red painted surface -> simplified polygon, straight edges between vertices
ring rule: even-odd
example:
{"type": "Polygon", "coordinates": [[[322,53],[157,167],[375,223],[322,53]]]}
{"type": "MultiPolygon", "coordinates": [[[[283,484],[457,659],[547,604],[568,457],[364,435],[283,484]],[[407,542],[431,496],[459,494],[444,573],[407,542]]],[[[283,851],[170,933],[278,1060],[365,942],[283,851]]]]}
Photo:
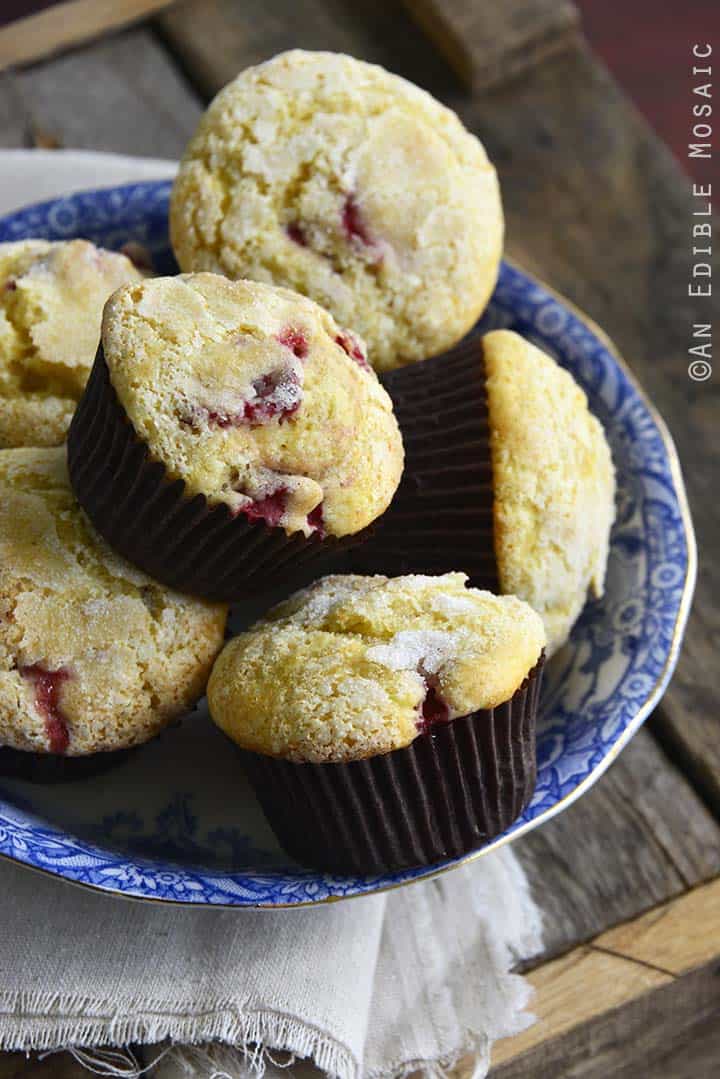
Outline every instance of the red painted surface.
{"type": "Polygon", "coordinates": [[[575,0],[582,16],[584,29],[589,42],[656,131],[670,147],[685,170],[695,179],[705,183],[710,178],[720,191],[720,172],[717,152],[711,162],[688,159],[688,144],[693,121],[692,104],[706,100],[693,94],[693,86],[702,83],[706,77],[692,74],[693,62],[699,67],[708,65],[708,61],[693,60],[692,44],[709,42],[713,47],[714,54],[711,61],[717,96],[713,102],[715,131],[720,134],[720,0],[637,0],[624,4],[609,3],[605,0],[575,0]]]}

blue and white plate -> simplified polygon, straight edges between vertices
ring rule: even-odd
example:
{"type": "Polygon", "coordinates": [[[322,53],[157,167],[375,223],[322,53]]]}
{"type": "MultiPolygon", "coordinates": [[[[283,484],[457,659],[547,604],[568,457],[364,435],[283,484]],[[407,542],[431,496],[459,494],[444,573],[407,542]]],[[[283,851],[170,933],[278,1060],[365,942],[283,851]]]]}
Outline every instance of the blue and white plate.
{"type": "MultiPolygon", "coordinates": [[[[569,642],[548,666],[539,719],[537,788],[529,808],[507,833],[461,861],[466,861],[532,829],[569,805],[598,778],[658,702],[674,668],[696,578],[694,537],[676,453],[666,428],[606,337],[573,307],[515,266],[505,264],[482,328],[512,327],[533,340],[574,374],[608,433],[618,474],[618,513],[613,532],[606,593],[601,601],[589,603],[569,642]]],[[[0,855],[91,887],[142,899],[233,906],[293,906],[370,893],[439,873],[457,863],[368,877],[330,877],[292,865],[278,846],[223,740],[202,708],[109,774],[53,788],[0,780],[0,855]]],[[[37,236],[57,240],[81,236],[112,249],[132,239],[149,247],[161,272],[176,272],[167,237],[168,182],[154,182],[84,193],[27,208],[0,220],[0,242],[37,236]]]]}

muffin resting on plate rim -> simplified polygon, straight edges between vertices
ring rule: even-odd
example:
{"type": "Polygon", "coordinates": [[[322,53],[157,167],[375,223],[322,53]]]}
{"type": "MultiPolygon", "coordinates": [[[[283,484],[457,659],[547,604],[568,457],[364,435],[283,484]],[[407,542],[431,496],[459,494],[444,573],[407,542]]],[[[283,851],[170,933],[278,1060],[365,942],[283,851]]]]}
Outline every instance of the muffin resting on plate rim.
{"type": "Polygon", "coordinates": [[[204,692],[211,665],[222,644],[227,611],[223,605],[211,605],[164,588],[115,555],[93,529],[74,498],[67,475],[64,447],[0,450],[0,745],[29,753],[80,756],[120,750],[146,742],[196,703],[204,692]]]}

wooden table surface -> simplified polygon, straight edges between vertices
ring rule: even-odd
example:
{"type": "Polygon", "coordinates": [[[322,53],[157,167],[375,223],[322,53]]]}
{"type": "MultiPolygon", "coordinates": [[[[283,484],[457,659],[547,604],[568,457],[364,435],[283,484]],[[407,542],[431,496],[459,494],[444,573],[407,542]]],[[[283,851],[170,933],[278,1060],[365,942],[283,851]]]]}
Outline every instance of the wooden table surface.
{"type": "MultiPolygon", "coordinates": [[[[0,146],[56,145],[178,157],[210,96],[245,66],[291,46],[340,50],[380,63],[412,79],[452,106],[482,139],[500,174],[507,219],[509,253],[577,303],[609,332],[669,423],[683,461],[702,554],[697,597],[678,671],[661,706],[603,779],[567,811],[515,845],[545,916],[545,952],[529,969],[539,1022],[525,1033],[495,1045],[492,1079],[624,1077],[701,1079],[720,1072],[720,750],[715,651],[720,625],[718,566],[703,557],[720,535],[714,484],[720,452],[714,383],[695,384],[687,378],[688,333],[700,314],[687,295],[692,202],[687,179],[586,46],[569,0],[507,0],[501,5],[449,0],[402,4],[397,0],[304,0],[184,0],[155,18],[56,57],[0,76],[0,146]]],[[[0,1056],[0,1076],[86,1076],[70,1057],[32,1058],[0,1056]]]]}

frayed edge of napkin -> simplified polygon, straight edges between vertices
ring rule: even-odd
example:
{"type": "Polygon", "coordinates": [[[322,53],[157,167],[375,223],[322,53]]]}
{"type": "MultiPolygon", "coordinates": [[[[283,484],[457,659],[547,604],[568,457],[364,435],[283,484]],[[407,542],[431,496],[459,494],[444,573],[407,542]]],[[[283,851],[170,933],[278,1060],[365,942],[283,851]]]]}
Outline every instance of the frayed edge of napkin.
{"type": "MultiPolygon", "coordinates": [[[[457,1070],[462,1066],[463,1079],[474,1079],[475,1075],[485,1076],[489,1068],[490,1060],[491,1043],[487,1035],[469,1032],[461,1046],[437,1059],[417,1059],[407,1061],[390,1070],[371,1073],[374,1079],[406,1079],[413,1075],[421,1075],[427,1079],[457,1079],[457,1070]]],[[[363,1079],[370,1079],[369,1075],[363,1079]]]]}
{"type": "Polygon", "coordinates": [[[63,1050],[81,1050],[83,1064],[98,1074],[126,1076],[135,1079],[148,1069],[108,1070],[103,1060],[103,1047],[126,1047],[137,1043],[150,1044],[168,1040],[179,1045],[192,1046],[209,1042],[218,1042],[242,1058],[247,1073],[261,1079],[268,1064],[279,1066],[272,1052],[286,1052],[294,1057],[311,1059],[319,1069],[339,1079],[356,1079],[357,1063],[350,1050],[320,1030],[285,1014],[268,1011],[245,1012],[229,1005],[195,1016],[183,1016],[157,1011],[150,1000],[137,1001],[137,1013],[131,1008],[127,1014],[99,1014],[99,1004],[83,996],[41,993],[0,994],[0,1050],[49,1052],[63,1050]],[[99,1050],[95,1057],[89,1045],[99,1050]]]}
{"type": "MultiPolygon", "coordinates": [[[[319,1030],[281,1013],[259,1012],[247,1015],[226,1009],[194,1018],[158,1014],[153,1017],[91,1015],[93,1006],[87,998],[36,993],[28,995],[7,1013],[7,1002],[0,993],[0,1050],[68,1051],[89,1073],[115,1079],[137,1079],[154,1074],[160,1079],[278,1079],[278,1073],[293,1065],[293,1077],[316,1077],[320,1072],[337,1079],[359,1079],[357,1061],[349,1050],[319,1030]],[[19,1038],[1,1029],[10,1018],[25,1033],[19,1038]],[[145,1042],[144,1062],[140,1063],[131,1049],[122,1047],[145,1042]],[[40,1039],[33,1032],[34,1020],[47,1025],[40,1039]],[[53,1028],[47,1029],[48,1011],[56,1012],[53,1028]],[[153,1044],[170,1040],[164,1047],[153,1044]]],[[[461,1064],[465,1079],[486,1075],[490,1062],[491,1041],[483,1032],[466,1030],[459,1045],[438,1059],[416,1059],[393,1062],[389,1068],[367,1073],[364,1079],[405,1079],[417,1073],[431,1079],[450,1079],[461,1064]]],[[[509,974],[515,990],[516,1015],[505,1036],[529,1027],[535,1018],[525,1010],[533,995],[532,988],[517,975],[509,974]]]]}
{"type": "MultiPolygon", "coordinates": [[[[266,1047],[258,1053],[249,1052],[237,1046],[217,1044],[206,1046],[171,1046],[163,1053],[162,1068],[156,1079],[253,1079],[263,1073],[266,1079],[281,1079],[277,1070],[293,1067],[293,1079],[316,1079],[322,1071],[334,1077],[339,1073],[317,1063],[317,1058],[300,1060],[292,1053],[282,1062],[266,1047]]],[[[474,1079],[474,1075],[485,1075],[489,1067],[491,1044],[486,1035],[468,1031],[462,1045],[438,1059],[418,1059],[406,1061],[388,1070],[373,1073],[374,1079],[408,1079],[413,1075],[421,1075],[429,1079],[454,1079],[458,1067],[462,1065],[464,1079],[474,1079]]],[[[124,1079],[140,1079],[142,1071],[130,1071],[119,1073],[100,1073],[122,1075],[124,1079]]],[[[158,1056],[150,1066],[153,1070],[161,1061],[158,1056]]],[[[356,1066],[353,1061],[353,1075],[358,1076],[356,1066]]]]}
{"type": "MultiPolygon", "coordinates": [[[[314,1050],[305,1055],[306,1059],[297,1059],[304,1054],[285,1054],[288,1059],[278,1060],[280,1050],[266,1047],[247,1047],[216,1043],[208,1045],[173,1045],[166,1048],[149,1066],[153,1069],[163,1060],[157,1079],[257,1079],[264,1075],[266,1079],[281,1079],[277,1071],[293,1066],[293,1079],[317,1079],[319,1072],[343,1079],[349,1076],[359,1079],[357,1064],[348,1053],[343,1071],[326,1062],[314,1050]]],[[[458,1067],[462,1069],[463,1079],[473,1079],[477,1076],[485,1076],[489,1070],[492,1042],[484,1032],[466,1030],[460,1044],[437,1059],[413,1059],[393,1063],[389,1068],[365,1073],[362,1079],[408,1079],[413,1075],[421,1075],[427,1079],[456,1079],[458,1067]]],[[[515,982],[517,1013],[502,1036],[516,1034],[533,1024],[535,1017],[525,1009],[532,999],[533,989],[519,976],[510,974],[510,978],[515,982]]],[[[130,1071],[121,1073],[101,1073],[139,1079],[144,1071],[130,1071]]]]}

